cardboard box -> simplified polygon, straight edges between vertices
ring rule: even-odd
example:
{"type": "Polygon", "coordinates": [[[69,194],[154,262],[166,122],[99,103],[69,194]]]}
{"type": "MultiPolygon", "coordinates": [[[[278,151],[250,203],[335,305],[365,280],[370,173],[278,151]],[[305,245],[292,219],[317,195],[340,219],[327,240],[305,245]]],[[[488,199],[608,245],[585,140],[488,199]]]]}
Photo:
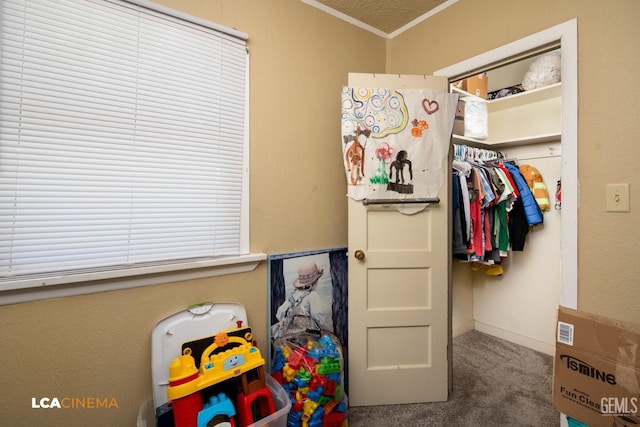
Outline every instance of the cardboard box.
{"type": "Polygon", "coordinates": [[[559,306],[556,328],[556,349],[554,361],[553,390],[553,405],[559,411],[592,427],[631,426],[637,427],[640,423],[640,325],[632,323],[619,321],[559,306]]]}
{"type": "Polygon", "coordinates": [[[487,100],[488,92],[488,76],[484,73],[464,79],[459,82],[456,82],[456,86],[465,91],[474,95],[482,98],[487,100]]]}

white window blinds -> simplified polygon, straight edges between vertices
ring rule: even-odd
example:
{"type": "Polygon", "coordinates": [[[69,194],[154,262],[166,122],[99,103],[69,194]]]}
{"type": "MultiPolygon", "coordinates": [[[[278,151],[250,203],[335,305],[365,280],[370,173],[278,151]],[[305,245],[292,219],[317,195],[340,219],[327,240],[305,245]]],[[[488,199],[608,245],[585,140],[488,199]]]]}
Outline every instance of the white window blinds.
{"type": "Polygon", "coordinates": [[[245,40],[134,4],[115,0],[2,0],[0,12],[1,49],[0,100],[0,289],[9,289],[12,279],[70,272],[95,271],[236,254],[241,252],[246,171],[246,96],[247,56],[245,40]]]}

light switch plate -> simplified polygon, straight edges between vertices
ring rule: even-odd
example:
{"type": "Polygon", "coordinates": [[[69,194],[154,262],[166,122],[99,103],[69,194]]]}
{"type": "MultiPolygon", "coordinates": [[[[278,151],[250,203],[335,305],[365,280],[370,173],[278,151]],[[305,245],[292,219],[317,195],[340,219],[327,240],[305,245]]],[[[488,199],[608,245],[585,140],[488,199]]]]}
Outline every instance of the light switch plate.
{"type": "Polygon", "coordinates": [[[606,212],[630,212],[629,191],[629,183],[618,183],[616,184],[607,184],[606,191],[606,212]]]}

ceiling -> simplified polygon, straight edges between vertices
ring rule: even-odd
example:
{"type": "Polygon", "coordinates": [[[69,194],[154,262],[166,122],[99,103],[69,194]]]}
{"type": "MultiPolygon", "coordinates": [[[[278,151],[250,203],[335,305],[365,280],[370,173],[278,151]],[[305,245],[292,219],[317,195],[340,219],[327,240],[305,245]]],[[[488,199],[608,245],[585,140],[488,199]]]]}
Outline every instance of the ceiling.
{"type": "Polygon", "coordinates": [[[309,5],[315,7],[346,21],[386,38],[392,38],[454,3],[459,0],[300,0],[309,5]]]}

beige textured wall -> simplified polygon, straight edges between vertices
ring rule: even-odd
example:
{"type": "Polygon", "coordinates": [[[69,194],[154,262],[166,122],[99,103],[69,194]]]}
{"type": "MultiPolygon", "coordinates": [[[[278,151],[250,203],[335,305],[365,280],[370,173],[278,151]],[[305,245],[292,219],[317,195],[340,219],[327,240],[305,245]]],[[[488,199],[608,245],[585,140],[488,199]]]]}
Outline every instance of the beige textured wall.
{"type": "Polygon", "coordinates": [[[622,320],[640,322],[640,287],[638,283],[640,264],[636,260],[636,245],[640,236],[637,225],[640,207],[640,177],[637,172],[637,163],[640,158],[640,128],[637,124],[636,103],[640,89],[630,76],[640,67],[640,57],[637,50],[640,43],[640,28],[637,24],[640,13],[640,2],[633,0],[618,0],[607,2],[592,0],[543,0],[534,2],[521,0],[461,0],[456,4],[390,41],[387,48],[387,73],[428,73],[577,17],[578,33],[578,94],[579,98],[578,125],[579,138],[578,147],[579,200],[578,213],[578,308],[622,320]],[[605,213],[605,183],[630,182],[630,213],[605,213]]]}
{"type": "MultiPolygon", "coordinates": [[[[158,3],[249,33],[251,57],[251,245],[254,252],[270,253],[346,246],[346,182],[343,175],[340,142],[340,90],[350,71],[384,72],[385,40],[295,0],[163,0],[158,3]]],[[[0,426],[135,426],[139,405],[151,395],[150,333],[158,321],[194,303],[208,300],[240,302],[244,305],[263,354],[267,355],[267,265],[263,262],[255,272],[223,277],[0,307],[0,382],[4,391],[0,401],[0,426]],[[81,397],[116,398],[119,409],[31,409],[31,397],[81,397]]]]}
{"type": "MultiPolygon", "coordinates": [[[[636,124],[635,103],[640,94],[633,78],[640,65],[637,47],[640,43],[640,2],[629,0],[598,2],[591,0],[543,0],[535,2],[516,0],[463,0],[389,43],[294,0],[161,0],[162,4],[245,31],[250,35],[251,63],[251,214],[252,250],[271,253],[346,245],[346,199],[339,144],[339,87],[347,82],[347,72],[427,73],[577,16],[579,36],[579,170],[580,184],[579,229],[579,308],[626,320],[640,321],[638,274],[636,250],[640,179],[635,171],[640,133],[636,124]],[[605,182],[631,182],[631,214],[611,214],[604,211],[605,182]]],[[[0,332],[3,396],[0,400],[1,424],[16,426],[134,426],[139,404],[150,395],[150,332],[156,322],[192,303],[207,300],[243,302],[262,349],[266,351],[267,269],[264,263],[252,273],[39,302],[0,307],[0,332]],[[120,407],[116,410],[31,410],[32,396],[115,397],[120,407]]]]}

